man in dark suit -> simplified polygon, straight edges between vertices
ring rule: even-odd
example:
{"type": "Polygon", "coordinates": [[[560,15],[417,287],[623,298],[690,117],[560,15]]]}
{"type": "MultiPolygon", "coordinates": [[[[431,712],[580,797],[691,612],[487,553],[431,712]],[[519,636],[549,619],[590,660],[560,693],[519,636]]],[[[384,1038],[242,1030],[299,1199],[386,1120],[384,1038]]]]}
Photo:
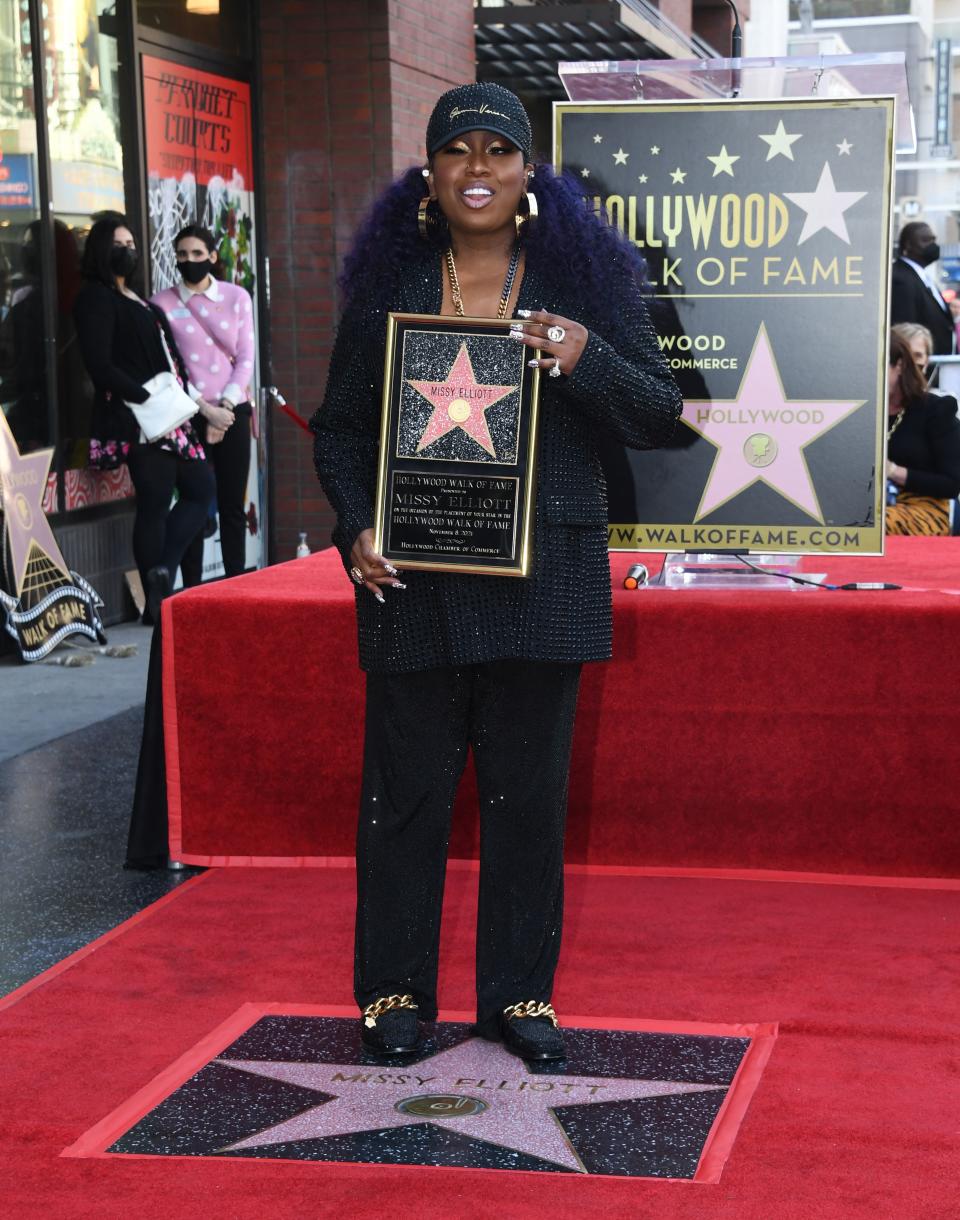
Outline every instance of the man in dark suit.
{"type": "Polygon", "coordinates": [[[903,227],[898,237],[898,258],[893,262],[891,288],[891,324],[906,322],[922,324],[930,330],[934,341],[934,355],[951,355],[954,350],[954,322],[949,309],[939,292],[932,277],[928,278],[926,269],[940,258],[940,251],[934,232],[926,222],[910,222],[903,227]]]}

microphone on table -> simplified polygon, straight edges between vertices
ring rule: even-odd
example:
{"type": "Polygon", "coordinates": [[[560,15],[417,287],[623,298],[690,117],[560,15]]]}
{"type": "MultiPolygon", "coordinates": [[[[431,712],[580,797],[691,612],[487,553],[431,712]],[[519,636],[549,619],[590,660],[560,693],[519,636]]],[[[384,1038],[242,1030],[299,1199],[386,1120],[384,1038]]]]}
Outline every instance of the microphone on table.
{"type": "Polygon", "coordinates": [[[648,585],[649,575],[646,565],[640,563],[631,565],[623,581],[623,588],[632,590],[644,585],[648,585]]]}

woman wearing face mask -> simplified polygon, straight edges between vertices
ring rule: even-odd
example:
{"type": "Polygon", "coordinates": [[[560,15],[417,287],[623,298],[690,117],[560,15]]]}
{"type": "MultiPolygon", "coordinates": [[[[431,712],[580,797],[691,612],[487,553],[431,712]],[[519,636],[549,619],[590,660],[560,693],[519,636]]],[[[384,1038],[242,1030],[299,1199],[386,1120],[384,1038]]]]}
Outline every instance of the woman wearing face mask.
{"type": "Polygon", "coordinates": [[[893,327],[890,336],[888,379],[888,413],[886,478],[897,490],[896,501],[886,507],[886,529],[889,534],[908,535],[946,535],[951,533],[951,505],[960,492],[960,421],[957,416],[957,401],[950,396],[929,394],[922,370],[917,364],[899,327],[893,327]]]}
{"type": "Polygon", "coordinates": [[[202,527],[215,487],[201,442],[190,419],[159,439],[147,443],[129,403],[144,403],[150,396],[144,385],[158,374],[173,371],[184,387],[187,383],[186,371],[163,315],[142,298],[129,283],[139,267],[136,243],[125,216],[110,212],[94,223],[86,240],[81,267],[84,282],[73,308],[81,351],[95,390],[90,448],[91,465],[108,468],[127,463],[136,494],[133,549],[146,596],[145,622],[155,621],[188,544],[202,527]],[[175,489],[178,494],[176,505],[170,507],[175,489]]]}
{"type": "Polygon", "coordinates": [[[382,1053],[413,1053],[420,1043],[419,1021],[436,1019],[439,927],[452,800],[470,747],[474,751],[481,810],[480,881],[476,956],[477,1032],[529,1060],[561,1060],[565,1044],[550,1000],[560,944],[563,897],[563,841],[570,747],[581,664],[610,657],[612,625],[605,486],[596,448],[603,432],[634,448],[653,448],[669,440],[683,404],[654,337],[640,289],[643,269],[637,252],[594,215],[577,185],[532,162],[532,128],[519,98],[497,84],[464,84],[441,97],[426,128],[427,165],[410,171],[383,194],[355,242],[343,280],[345,302],[323,404],[313,419],[317,473],[338,518],[333,538],[356,590],[360,664],[367,673],[363,779],[357,843],[358,900],[354,983],[364,1046],[382,1053]],[[386,320],[388,310],[437,315],[515,318],[512,335],[542,372],[537,504],[531,573],[524,579],[427,571],[401,575],[372,547],[386,320]]]}
{"type": "MultiPolygon", "coordinates": [[[[206,453],[214,468],[222,555],[226,576],[235,576],[245,571],[245,530],[244,501],[250,462],[250,382],[253,375],[255,344],[251,298],[242,287],[217,280],[218,255],[216,239],[208,229],[193,223],[178,232],[174,245],[182,283],[159,292],[151,300],[164,312],[187,364],[190,379],[189,392],[200,404],[205,423],[206,453]]],[[[181,566],[186,585],[198,584],[202,577],[203,533],[190,544],[181,566]]]]}

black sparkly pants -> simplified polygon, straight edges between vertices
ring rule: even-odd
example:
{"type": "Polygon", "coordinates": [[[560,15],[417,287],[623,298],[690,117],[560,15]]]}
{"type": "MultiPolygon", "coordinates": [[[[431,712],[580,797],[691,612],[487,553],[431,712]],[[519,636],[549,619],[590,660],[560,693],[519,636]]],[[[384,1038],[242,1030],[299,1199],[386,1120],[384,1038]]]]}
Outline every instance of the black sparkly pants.
{"type": "Polygon", "coordinates": [[[358,897],[355,950],[355,997],[362,1008],[383,994],[412,993],[424,1020],[435,1019],[441,908],[453,801],[470,745],[473,749],[480,801],[480,881],[476,953],[477,1023],[491,1027],[504,1006],[520,1001],[550,999],[560,946],[563,902],[563,849],[570,751],[580,671],[580,664],[502,661],[463,667],[444,667],[408,674],[368,674],[363,783],[357,841],[358,897]]]}

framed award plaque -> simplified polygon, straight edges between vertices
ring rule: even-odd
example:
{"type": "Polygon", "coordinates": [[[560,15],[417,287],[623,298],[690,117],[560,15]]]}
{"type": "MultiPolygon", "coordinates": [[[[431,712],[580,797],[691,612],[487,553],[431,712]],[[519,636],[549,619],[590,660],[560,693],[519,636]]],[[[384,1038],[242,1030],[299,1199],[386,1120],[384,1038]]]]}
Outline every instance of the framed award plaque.
{"type": "Polygon", "coordinates": [[[522,577],[528,573],[534,513],[536,450],[540,372],[527,366],[534,349],[510,338],[511,319],[502,320],[389,313],[388,321],[375,524],[375,549],[399,567],[522,577]]]}

